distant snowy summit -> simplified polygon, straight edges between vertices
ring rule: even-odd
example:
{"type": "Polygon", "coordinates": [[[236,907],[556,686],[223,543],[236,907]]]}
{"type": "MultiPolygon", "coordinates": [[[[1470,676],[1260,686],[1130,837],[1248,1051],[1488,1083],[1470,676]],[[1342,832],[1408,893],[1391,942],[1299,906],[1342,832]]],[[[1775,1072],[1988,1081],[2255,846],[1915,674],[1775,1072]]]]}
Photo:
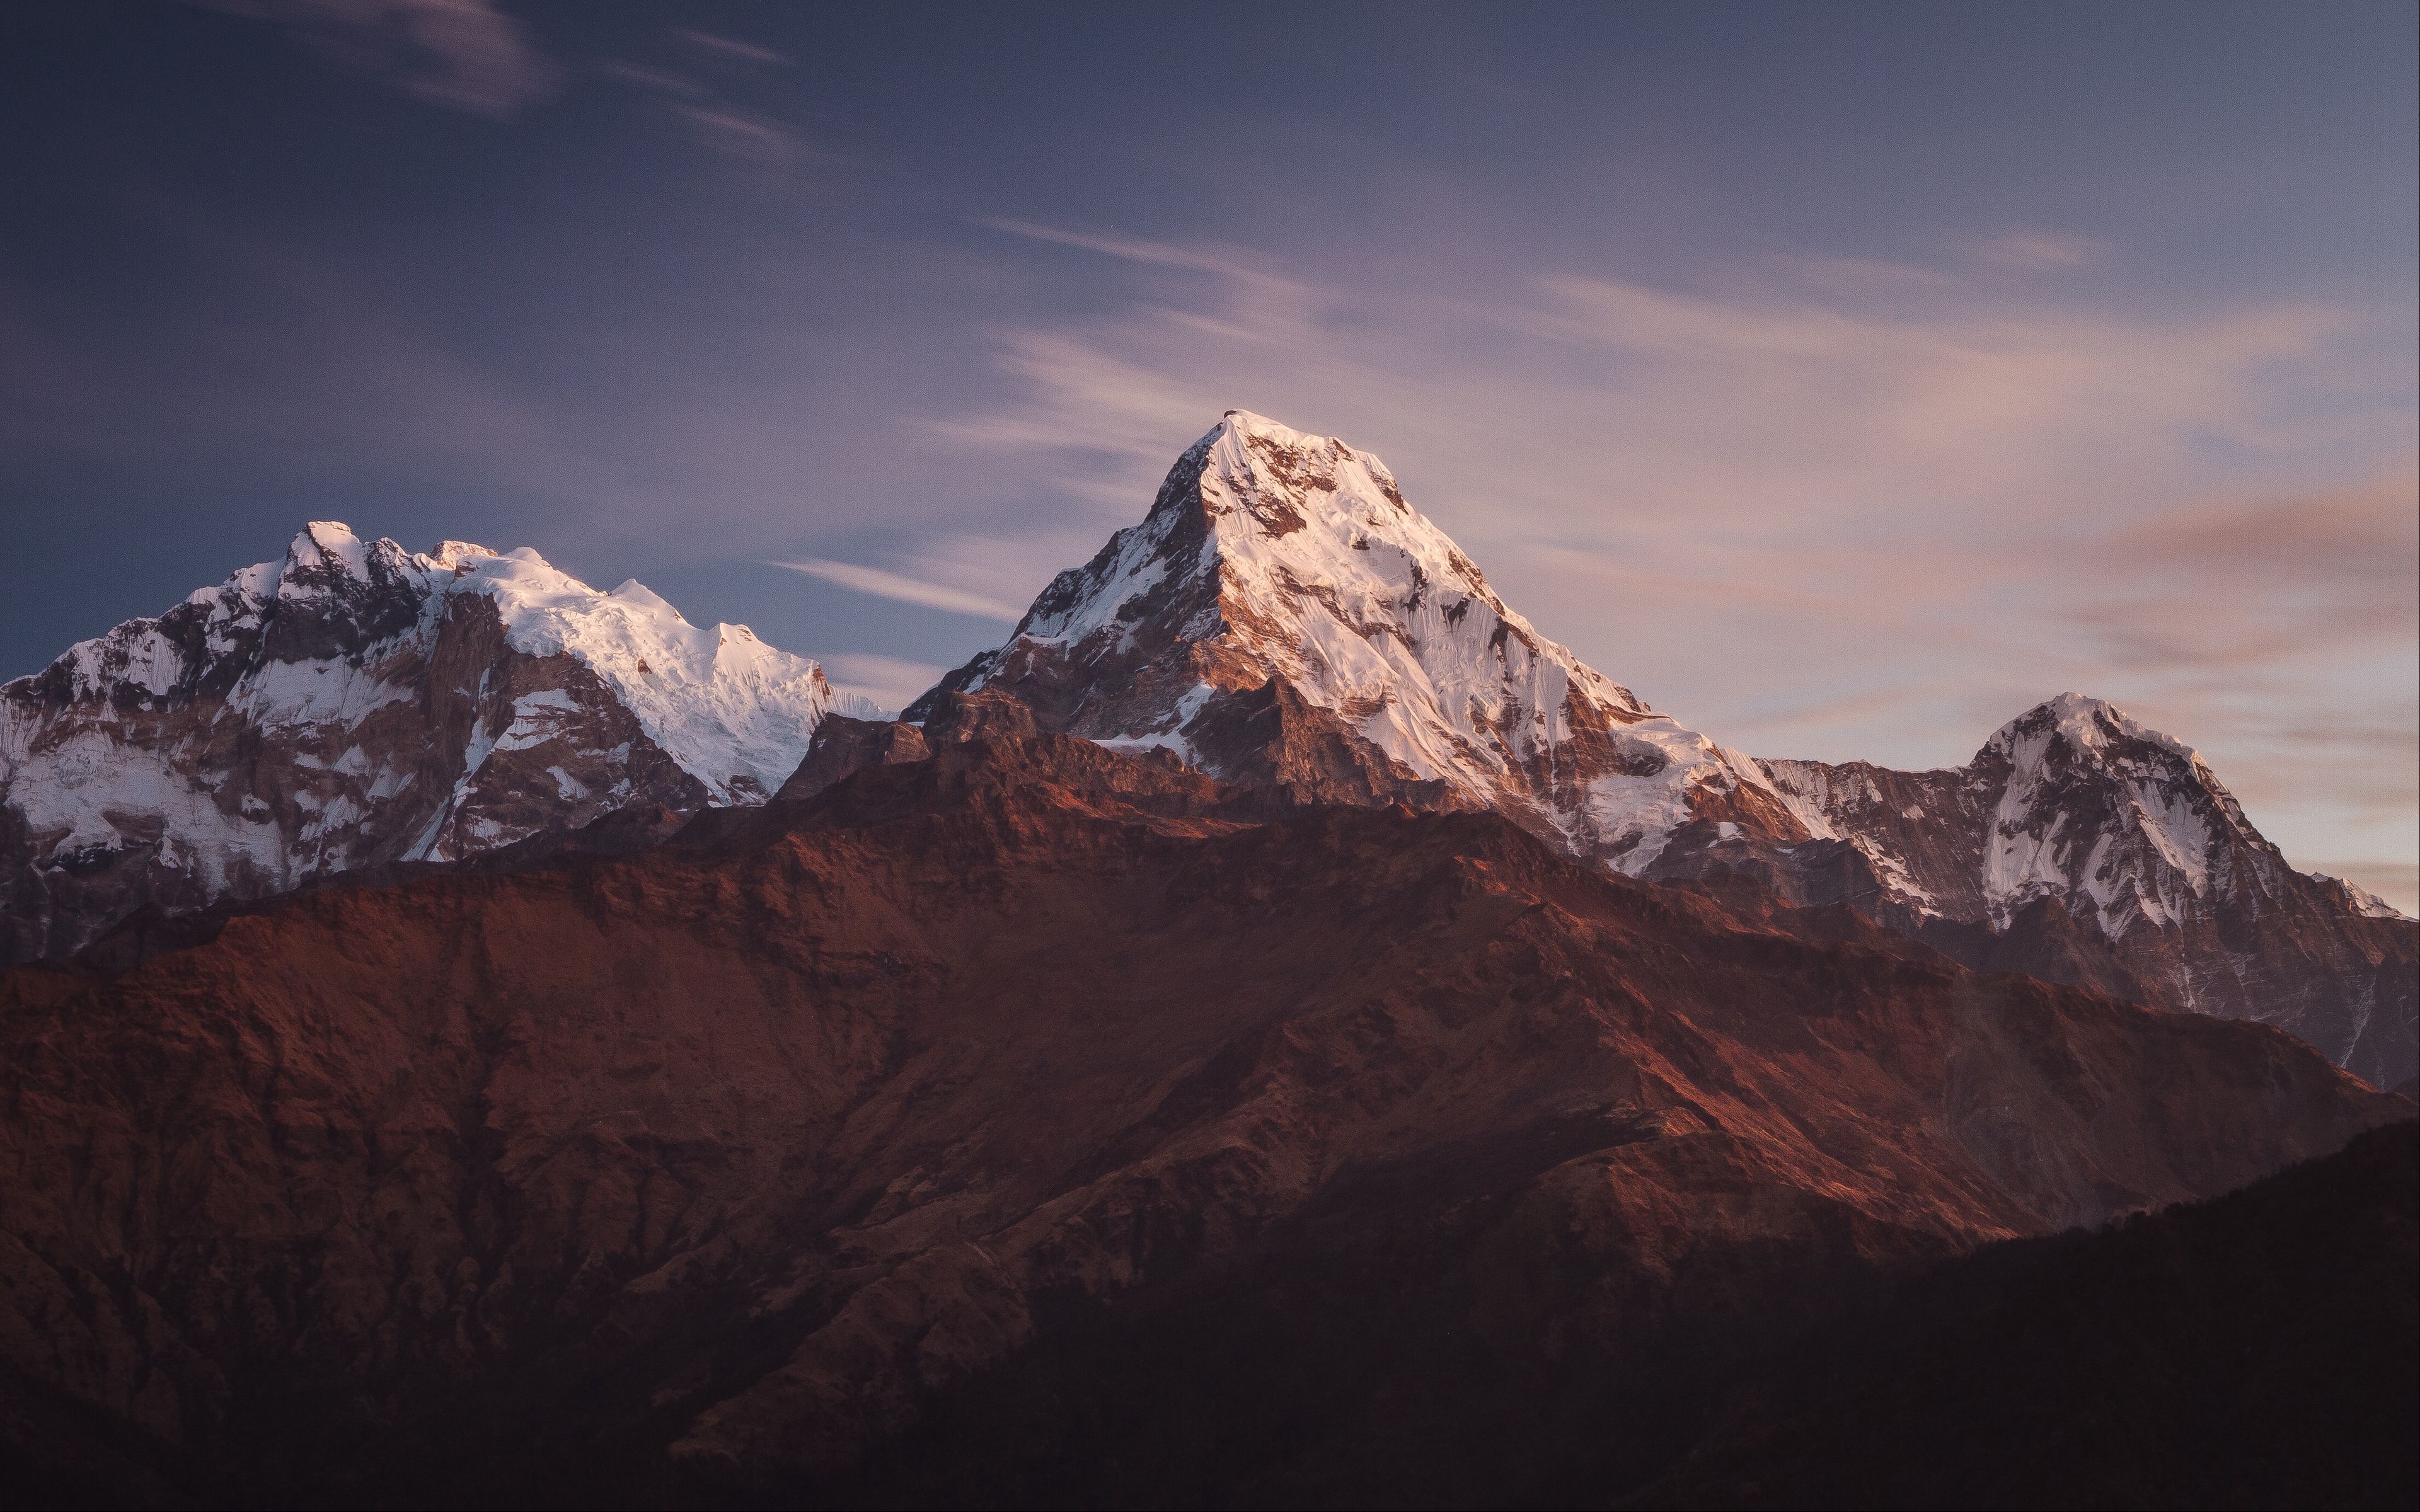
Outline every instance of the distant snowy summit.
{"type": "Polygon", "coordinates": [[[2277,1023],[2383,1087],[2412,1077],[2419,979],[2411,922],[2345,882],[2294,872],[2195,751],[2097,700],[2063,694],[2009,721],[1964,768],[1912,774],[1863,764],[1753,760],[1653,709],[1542,634],[1495,593],[1477,565],[1409,501],[1375,455],[1234,409],[1178,458],[1140,523],[1116,532],[1089,563],[1058,575],[1001,645],[967,662],[907,712],[918,719],[947,691],[1009,693],[1032,707],[1038,726],[1126,748],[1164,748],[1209,775],[1322,801],[1493,809],[1573,855],[1635,877],[1727,887],[1744,881],[1790,904],[1847,903],[1973,964],[2091,985],[2152,1005],[2277,1023]]]}
{"type": "Polygon", "coordinates": [[[387,862],[456,859],[636,807],[675,809],[761,801],[792,772],[827,711],[876,715],[866,701],[833,691],[815,662],[774,649],[739,625],[696,626],[635,580],[603,594],[555,569],[535,553],[446,542],[426,555],[318,521],[294,537],[283,559],[247,567],[157,618],[132,621],[71,648],[44,671],[0,687],[0,962],[65,953],[147,905],[170,913],[283,891],[316,876],[387,862]]]}
{"type": "Polygon", "coordinates": [[[2420,1067],[2420,980],[2412,921],[2376,897],[2339,879],[2296,871],[2260,833],[2198,752],[2101,700],[2068,692],[2027,711],[1993,734],[1965,767],[1909,773],[1863,764],[1768,760],[1761,764],[1807,824],[1852,846],[1875,884],[1859,906],[1970,964],[2088,985],[2154,1006],[2267,1022],[2294,1033],[2382,1088],[2405,1085],[2420,1067]]]}

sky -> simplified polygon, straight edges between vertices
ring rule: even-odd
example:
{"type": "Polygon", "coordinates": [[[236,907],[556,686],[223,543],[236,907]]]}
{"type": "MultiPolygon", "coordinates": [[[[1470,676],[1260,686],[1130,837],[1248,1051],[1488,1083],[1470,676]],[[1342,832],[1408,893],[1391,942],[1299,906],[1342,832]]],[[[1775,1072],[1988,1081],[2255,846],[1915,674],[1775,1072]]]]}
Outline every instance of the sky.
{"type": "Polygon", "coordinates": [[[260,0],[121,5],[0,8],[0,678],[266,557],[314,517],[424,549],[445,537],[531,548],[597,584],[639,577],[700,622],[741,622],[892,706],[1006,631],[1048,578],[1140,517],[1174,455],[1233,407],[1374,451],[1528,619],[1655,705],[1747,752],[1924,767],[1962,764],[1999,724],[2062,689],[2098,694],[2198,748],[2288,857],[2420,908],[2420,17],[2411,4],[1295,6],[1263,8],[517,4],[504,0],[260,0]]]}

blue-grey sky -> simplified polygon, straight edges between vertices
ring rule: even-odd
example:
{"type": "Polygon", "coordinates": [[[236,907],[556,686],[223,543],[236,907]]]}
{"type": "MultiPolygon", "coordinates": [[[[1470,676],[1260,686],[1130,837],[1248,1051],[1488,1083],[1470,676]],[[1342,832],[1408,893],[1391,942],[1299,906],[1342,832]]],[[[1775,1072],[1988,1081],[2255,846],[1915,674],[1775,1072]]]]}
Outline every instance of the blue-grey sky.
{"type": "Polygon", "coordinates": [[[2000,720],[2065,687],[2102,694],[2199,747],[2290,857],[2420,903],[2420,10],[2408,4],[1063,7],[519,4],[475,0],[233,0],[0,9],[0,677],[277,550],[304,518],[333,517],[421,548],[444,536],[531,547],[596,582],[640,577],[699,620],[737,620],[892,702],[985,644],[1047,579],[1141,513],[1160,471],[1225,409],[1243,406],[1376,452],[1529,619],[1654,703],[1748,751],[1930,766],[1963,761],[2000,720]]]}

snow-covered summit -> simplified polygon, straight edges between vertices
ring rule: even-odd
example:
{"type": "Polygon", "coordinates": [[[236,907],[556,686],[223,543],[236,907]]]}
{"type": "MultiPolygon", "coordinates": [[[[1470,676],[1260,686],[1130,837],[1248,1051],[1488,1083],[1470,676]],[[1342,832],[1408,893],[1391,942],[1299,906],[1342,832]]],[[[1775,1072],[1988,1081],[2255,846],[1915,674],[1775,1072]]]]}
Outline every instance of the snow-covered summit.
{"type": "Polygon", "coordinates": [[[602,594],[556,568],[527,548],[501,553],[451,544],[422,561],[453,576],[438,582],[427,615],[447,594],[478,594],[495,603],[511,647],[532,656],[572,656],[607,682],[653,739],[724,802],[762,800],[796,769],[814,724],[828,711],[872,718],[881,713],[866,698],[833,691],[815,661],[774,648],[743,625],[691,625],[671,604],[632,579],[602,594]]]}
{"type": "Polygon", "coordinates": [[[2066,692],[2021,715],[1993,734],[1978,755],[1978,765],[2006,765],[1985,859],[1985,892],[1994,919],[2002,923],[2035,898],[2049,895],[2098,916],[2104,933],[2116,939],[2139,923],[2170,924],[2215,891],[2273,892],[2286,868],[2196,750],[2142,724],[2103,700],[2066,692]]]}
{"type": "Polygon", "coordinates": [[[2140,723],[2107,700],[2071,691],[2048,699],[2005,724],[1987,741],[1983,749],[2006,755],[2021,765],[2039,759],[2055,742],[2104,762],[2111,759],[2110,752],[2148,744],[2207,772],[2198,752],[2170,735],[2140,723]]]}
{"type": "Polygon", "coordinates": [[[1406,501],[1391,471],[1373,455],[1236,409],[1182,455],[1141,523],[1118,532],[1089,564],[1062,574],[1037,599],[1006,644],[954,672],[944,687],[1016,691],[1055,727],[1119,746],[1164,746],[1213,774],[1236,777],[1271,760],[1268,732],[1236,701],[1278,687],[1336,748],[1316,759],[1293,750],[1296,786],[1342,764],[1353,769],[1352,794],[1383,797],[1394,784],[1431,784],[1452,802],[1501,810],[1573,850],[1635,873],[1650,867],[1682,827],[1700,819],[1805,839],[1753,763],[1650,708],[1512,610],[1448,535],[1406,501]]]}
{"type": "Polygon", "coordinates": [[[317,520],[293,536],[282,558],[244,567],[155,619],[132,620],[70,648],[43,671],[0,687],[0,957],[70,949],[117,915],[147,902],[174,909],[284,889],[309,876],[396,859],[449,859],[554,828],[572,828],[618,808],[763,801],[795,768],[825,713],[878,714],[866,701],[833,691],[815,662],[768,646],[743,625],[697,626],[636,580],[600,593],[525,548],[504,552],[454,541],[425,554],[317,520]]]}
{"type": "Polygon", "coordinates": [[[132,621],[69,649],[41,678],[62,677],[76,700],[107,699],[130,684],[155,698],[166,698],[274,628],[259,666],[239,682],[256,714],[275,723],[317,718],[322,699],[284,697],[289,679],[268,670],[302,661],[296,650],[351,657],[384,655],[401,643],[429,640],[458,600],[474,594],[492,603],[509,646],[534,657],[567,656],[605,681],[653,738],[721,802],[748,801],[778,787],[798,764],[814,723],[829,709],[871,717],[878,713],[868,700],[831,689],[815,661],[773,648],[743,625],[691,625],[672,605],[634,579],[600,593],[525,548],[504,551],[453,540],[415,554],[386,538],[365,542],[342,522],[313,521],[292,538],[283,558],[238,570],[217,588],[196,590],[180,607],[203,610],[199,646],[163,619],[132,621]]]}
{"type": "Polygon", "coordinates": [[[1913,774],[1858,764],[1766,760],[1761,765],[1811,831],[1842,839],[1863,853],[1895,903],[1921,916],[1983,919],[2002,930],[2039,899],[2052,898],[2115,941],[2141,925],[2168,926],[2220,896],[2265,896],[2275,891],[2288,870],[2197,751],[2099,698],[2070,692],[2044,701],[1996,730],[1965,767],[1913,774]]]}

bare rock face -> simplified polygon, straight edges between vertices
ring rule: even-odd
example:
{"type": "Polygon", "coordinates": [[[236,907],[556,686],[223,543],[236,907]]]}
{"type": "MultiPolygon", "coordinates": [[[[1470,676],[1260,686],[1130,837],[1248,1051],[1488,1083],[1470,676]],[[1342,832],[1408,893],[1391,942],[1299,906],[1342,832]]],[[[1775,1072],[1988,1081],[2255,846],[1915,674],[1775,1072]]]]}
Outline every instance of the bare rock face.
{"type": "Polygon", "coordinates": [[[1125,748],[1159,747],[1220,779],[1285,790],[1307,801],[1492,809],[1564,849],[1631,875],[1645,874],[1691,826],[1782,845],[1810,837],[1754,764],[1657,713],[1540,634],[1504,603],[1453,542],[1407,503],[1384,463],[1334,439],[1311,436],[1233,410],[1177,460],[1142,524],[1119,532],[1088,565],[1061,574],[1036,600],[1007,643],[962,666],[906,716],[918,720],[943,691],[1010,692],[1032,708],[1040,726],[1125,748]]]}
{"type": "Polygon", "coordinates": [[[811,797],[861,767],[923,760],[931,753],[923,731],[913,725],[884,720],[862,719],[840,715],[827,715],[816,726],[803,760],[774,795],[775,802],[796,802],[811,797]]]}
{"type": "Polygon", "coordinates": [[[2298,872],[2257,829],[2198,753],[2101,701],[2069,693],[2028,711],[1995,733],[1965,768],[1917,773],[1783,760],[1761,764],[1810,828],[1855,848],[1879,882],[1869,910],[1972,964],[2096,986],[2154,1006],[2274,1023],[2377,1085],[2393,1088],[2412,1077],[2420,1052],[2420,925],[2336,879],[2298,872]]]}
{"type": "Polygon", "coordinates": [[[1101,1474],[1184,1466],[1109,1431],[1140,1337],[1157,1388],[1213,1391],[1227,1500],[1413,1500],[1417,1476],[1447,1501],[1519,1500],[1520,1476],[1629,1443],[1651,1464],[1680,1381],[1745,1329],[1792,1328],[1872,1279],[1978,1244],[2223,1191],[2408,1113],[2282,1033],[1960,968],[1841,909],[1784,911],[1795,933],[1565,856],[1492,813],[1313,806],[1020,727],[1008,700],[950,697],[923,760],[872,761],[802,802],[708,811],[654,848],[318,891],[228,921],[216,938],[115,975],[42,964],[0,977],[0,1390],[11,1464],[102,1468],[201,1501],[1017,1501],[1018,1495],[885,1482],[932,1461],[915,1436],[941,1412],[939,1446],[1071,1444],[1101,1474]],[[1328,1417],[1257,1430],[1251,1402],[1281,1390],[1328,1417]]]}
{"type": "Polygon", "coordinates": [[[766,647],[743,626],[694,627],[636,581],[598,594],[525,550],[503,554],[454,542],[423,556],[322,521],[297,535],[283,560],[245,569],[156,619],[133,621],[73,648],[44,671],[0,687],[0,962],[66,955],[141,909],[172,914],[284,891],[309,878],[391,862],[455,859],[584,824],[621,809],[759,802],[797,766],[814,724],[837,700],[814,663],[766,647]]]}

